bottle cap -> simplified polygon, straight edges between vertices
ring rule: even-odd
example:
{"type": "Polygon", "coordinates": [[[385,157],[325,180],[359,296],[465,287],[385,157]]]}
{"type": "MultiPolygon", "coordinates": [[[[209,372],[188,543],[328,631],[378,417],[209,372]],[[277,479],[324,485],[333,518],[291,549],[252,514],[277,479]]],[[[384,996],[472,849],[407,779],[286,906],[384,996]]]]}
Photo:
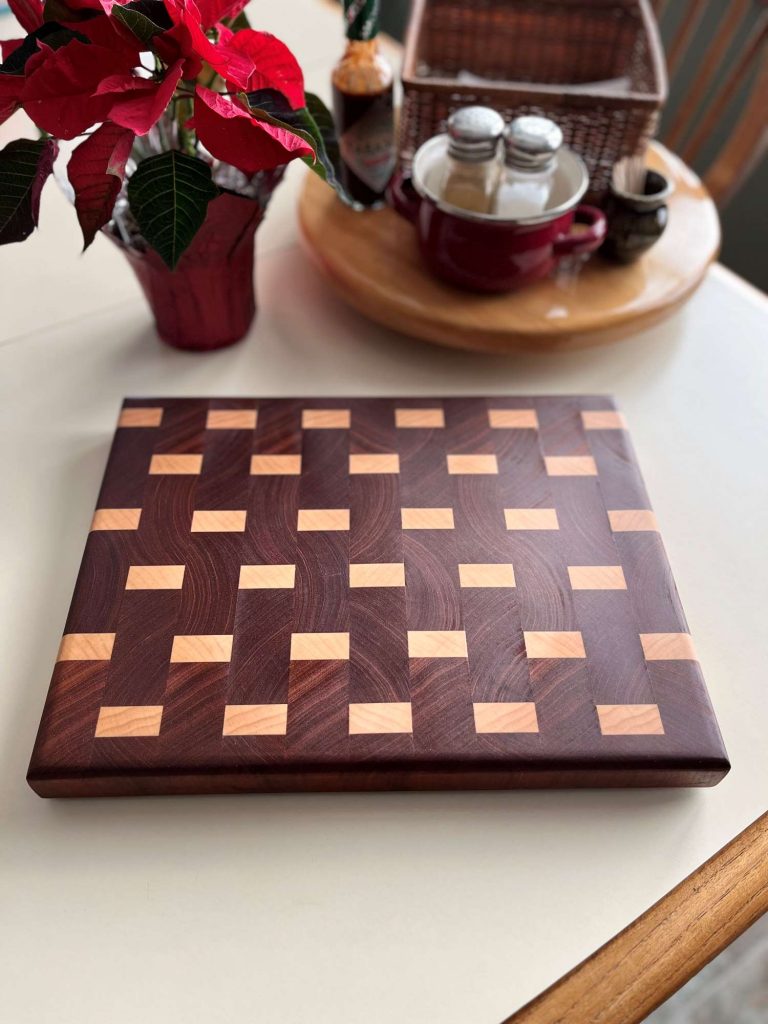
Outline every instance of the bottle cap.
{"type": "Polygon", "coordinates": [[[359,41],[368,41],[375,38],[379,30],[379,0],[344,0],[344,15],[347,39],[359,41]]]}
{"type": "Polygon", "coordinates": [[[532,172],[547,170],[553,166],[555,157],[563,142],[562,130],[553,121],[539,116],[529,115],[516,118],[507,127],[504,133],[505,157],[505,165],[532,172]]]}
{"type": "Polygon", "coordinates": [[[499,140],[504,132],[504,121],[500,114],[488,107],[472,106],[459,109],[448,117],[447,126],[449,138],[449,155],[457,160],[470,162],[490,160],[496,155],[499,140]]]}

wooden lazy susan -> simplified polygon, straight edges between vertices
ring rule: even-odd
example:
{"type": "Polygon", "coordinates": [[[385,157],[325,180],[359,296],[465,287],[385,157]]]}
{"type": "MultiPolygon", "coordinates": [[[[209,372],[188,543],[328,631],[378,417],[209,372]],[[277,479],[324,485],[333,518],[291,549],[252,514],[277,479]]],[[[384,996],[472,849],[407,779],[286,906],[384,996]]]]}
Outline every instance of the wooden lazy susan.
{"type": "Polygon", "coordinates": [[[452,347],[491,352],[542,348],[555,349],[584,347],[611,342],[648,327],[674,312],[696,289],[719,250],[720,230],[716,208],[699,179],[686,165],[659,144],[652,145],[647,163],[674,181],[675,190],[669,201],[669,224],[662,238],[638,263],[619,267],[595,255],[577,272],[562,268],[554,277],[507,295],[480,295],[450,287],[429,274],[420,259],[413,225],[389,209],[359,215],[345,206],[316,175],[308,175],[298,208],[303,237],[320,268],[343,298],[367,317],[410,335],[452,347]]]}

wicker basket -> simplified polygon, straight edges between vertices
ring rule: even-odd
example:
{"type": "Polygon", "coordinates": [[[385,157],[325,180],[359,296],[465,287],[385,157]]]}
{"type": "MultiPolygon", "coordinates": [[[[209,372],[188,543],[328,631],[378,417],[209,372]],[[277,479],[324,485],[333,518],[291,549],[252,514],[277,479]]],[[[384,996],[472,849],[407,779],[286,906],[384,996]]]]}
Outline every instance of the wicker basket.
{"type": "Polygon", "coordinates": [[[598,201],[607,189],[614,163],[623,156],[643,153],[655,130],[666,95],[666,71],[656,23],[647,0],[415,0],[407,38],[403,72],[403,98],[399,143],[401,164],[407,169],[418,146],[442,130],[451,111],[470,104],[490,105],[508,119],[523,113],[544,114],[560,124],[566,142],[585,159],[591,176],[590,197],[598,201]]]}

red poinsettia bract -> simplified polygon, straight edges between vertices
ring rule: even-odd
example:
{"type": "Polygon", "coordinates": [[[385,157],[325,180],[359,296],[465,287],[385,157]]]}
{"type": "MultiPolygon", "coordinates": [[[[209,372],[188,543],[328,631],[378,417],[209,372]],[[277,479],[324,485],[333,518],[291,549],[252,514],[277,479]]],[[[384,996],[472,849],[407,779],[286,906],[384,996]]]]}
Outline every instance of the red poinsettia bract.
{"type": "MultiPolygon", "coordinates": [[[[178,202],[185,172],[211,180],[211,156],[249,175],[278,167],[297,158],[315,159],[316,151],[308,141],[314,122],[306,113],[303,76],[298,62],[286,45],[268,33],[241,26],[242,0],[99,0],[8,0],[27,37],[3,42],[0,70],[0,124],[21,107],[41,131],[53,141],[47,148],[32,142],[12,150],[0,167],[6,167],[7,181],[0,176],[0,190],[36,189],[25,206],[36,217],[41,175],[48,176],[56,141],[83,138],[70,157],[69,173],[86,247],[110,217],[136,136],[146,136],[162,117],[165,127],[160,136],[168,149],[167,174],[182,176],[168,192],[168,202],[178,202]],[[285,111],[290,124],[262,112],[262,107],[285,111]],[[257,95],[249,108],[248,94],[257,95]]],[[[26,238],[30,224],[21,226],[0,222],[0,239],[26,238]]],[[[133,191],[139,205],[147,197],[146,173],[133,191]]],[[[187,188],[204,196],[217,192],[212,182],[210,188],[187,188]]],[[[142,231],[141,212],[135,209],[128,190],[130,205],[142,231]]],[[[145,149],[135,159],[141,172],[145,149]]]]}

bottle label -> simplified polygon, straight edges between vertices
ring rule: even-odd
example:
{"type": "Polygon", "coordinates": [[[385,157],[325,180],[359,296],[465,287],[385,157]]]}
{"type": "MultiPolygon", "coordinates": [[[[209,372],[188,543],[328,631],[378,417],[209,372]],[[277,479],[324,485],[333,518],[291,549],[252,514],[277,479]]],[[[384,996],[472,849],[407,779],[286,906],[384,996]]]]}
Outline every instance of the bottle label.
{"type": "Polygon", "coordinates": [[[394,142],[394,125],[391,104],[374,103],[366,113],[343,133],[340,139],[340,150],[342,159],[352,173],[374,192],[383,193],[395,169],[396,157],[394,142]]]}

